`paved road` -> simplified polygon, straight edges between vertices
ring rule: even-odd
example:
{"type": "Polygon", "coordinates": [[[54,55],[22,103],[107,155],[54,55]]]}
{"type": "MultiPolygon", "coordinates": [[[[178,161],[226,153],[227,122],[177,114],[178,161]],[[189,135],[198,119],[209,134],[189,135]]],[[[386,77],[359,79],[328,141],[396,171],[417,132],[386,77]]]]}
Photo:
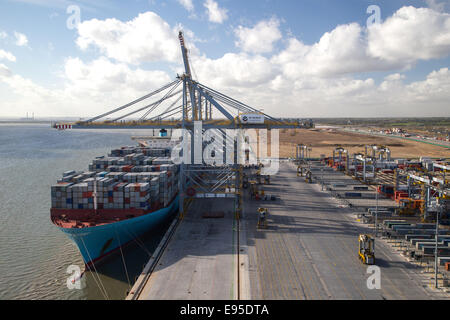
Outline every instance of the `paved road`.
{"type": "Polygon", "coordinates": [[[245,216],[241,225],[247,239],[248,249],[250,288],[252,299],[405,299],[424,299],[443,298],[427,286],[430,281],[420,275],[420,269],[414,265],[409,263],[380,241],[376,243],[377,264],[381,272],[381,290],[367,288],[367,279],[371,276],[367,272],[367,266],[361,264],[357,258],[358,234],[368,231],[355,221],[348,209],[338,208],[338,203],[325,192],[321,192],[318,185],[306,184],[302,178],[298,178],[293,165],[286,163],[281,165],[280,172],[272,180],[272,185],[265,188],[266,193],[280,196],[280,200],[273,202],[257,202],[249,200],[244,202],[245,216]],[[256,210],[258,206],[267,206],[270,212],[268,230],[256,230],[256,210]]]}

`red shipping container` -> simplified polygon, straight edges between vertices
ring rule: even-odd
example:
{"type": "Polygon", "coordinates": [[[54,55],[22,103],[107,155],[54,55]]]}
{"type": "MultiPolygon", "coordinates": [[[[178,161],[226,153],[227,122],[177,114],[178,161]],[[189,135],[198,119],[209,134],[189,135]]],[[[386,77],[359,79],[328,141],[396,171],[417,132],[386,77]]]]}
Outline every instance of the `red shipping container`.
{"type": "Polygon", "coordinates": [[[83,192],[82,197],[85,198],[91,198],[93,196],[93,192],[83,192]]]}
{"type": "Polygon", "coordinates": [[[113,203],[114,202],[113,197],[108,197],[108,201],[109,203],[113,203]]]}
{"type": "Polygon", "coordinates": [[[130,198],[125,198],[124,201],[125,204],[130,204],[130,198]]]}
{"type": "Polygon", "coordinates": [[[122,169],[123,172],[131,172],[131,170],[132,170],[134,166],[130,166],[132,165],[128,166],[124,166],[122,169]]]}

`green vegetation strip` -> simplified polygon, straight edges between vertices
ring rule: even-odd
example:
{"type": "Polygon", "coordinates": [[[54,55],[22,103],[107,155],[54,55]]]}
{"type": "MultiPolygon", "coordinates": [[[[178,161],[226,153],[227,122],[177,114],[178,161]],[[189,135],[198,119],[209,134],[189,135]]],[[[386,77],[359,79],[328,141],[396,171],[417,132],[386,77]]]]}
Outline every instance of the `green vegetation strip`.
{"type": "Polygon", "coordinates": [[[371,136],[379,136],[389,138],[395,138],[413,141],[424,143],[428,144],[445,148],[450,149],[450,146],[439,144],[422,140],[415,139],[413,138],[405,137],[384,135],[382,134],[372,133],[356,131],[348,130],[343,130],[345,131],[355,133],[363,134],[371,136]]]}
{"type": "Polygon", "coordinates": [[[392,136],[376,134],[379,136],[381,136],[391,138],[396,138],[408,140],[424,143],[436,146],[443,147],[449,149],[450,149],[450,146],[439,144],[422,140],[415,139],[413,138],[406,137],[392,136]]]}

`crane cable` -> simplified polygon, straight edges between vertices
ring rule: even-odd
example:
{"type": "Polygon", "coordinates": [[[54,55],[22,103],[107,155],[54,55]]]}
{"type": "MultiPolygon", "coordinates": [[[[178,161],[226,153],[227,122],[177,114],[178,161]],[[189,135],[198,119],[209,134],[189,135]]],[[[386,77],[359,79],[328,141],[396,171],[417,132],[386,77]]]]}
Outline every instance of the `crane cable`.
{"type": "Polygon", "coordinates": [[[179,106],[178,106],[174,108],[175,105],[181,100],[183,96],[182,95],[176,100],[167,108],[161,113],[160,114],[149,119],[150,120],[154,120],[161,117],[165,116],[167,113],[171,112],[176,109],[181,107],[179,106]]]}
{"type": "Polygon", "coordinates": [[[181,81],[178,81],[164,96],[160,101],[141,116],[139,120],[142,121],[154,110],[165,100],[169,98],[169,97],[176,88],[180,85],[181,81]]]}
{"type": "Polygon", "coordinates": [[[115,122],[122,119],[139,112],[151,107],[152,107],[161,103],[165,100],[175,96],[180,93],[181,93],[181,90],[178,91],[168,96],[150,104],[138,109],[127,114],[121,116],[111,121],[115,122]]]}
{"type": "Polygon", "coordinates": [[[100,115],[84,121],[86,123],[92,122],[99,119],[129,107],[156,94],[161,92],[172,86],[178,82],[179,81],[178,79],[146,95],[131,102],[127,104],[110,111],[102,114],[100,115]]]}

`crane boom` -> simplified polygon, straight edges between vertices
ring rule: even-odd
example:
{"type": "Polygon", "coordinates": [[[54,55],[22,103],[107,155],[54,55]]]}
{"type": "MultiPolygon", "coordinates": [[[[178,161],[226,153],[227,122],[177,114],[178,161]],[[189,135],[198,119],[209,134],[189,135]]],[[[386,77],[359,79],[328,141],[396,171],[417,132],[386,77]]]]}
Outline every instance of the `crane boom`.
{"type": "Polygon", "coordinates": [[[253,128],[311,128],[315,126],[311,122],[289,119],[284,120],[271,117],[264,113],[200,83],[192,78],[191,69],[195,71],[190,63],[183,31],[179,31],[179,38],[185,70],[184,74],[178,75],[176,80],[136,100],[90,119],[68,124],[58,123],[53,126],[57,128],[124,128],[128,127],[151,128],[191,128],[194,122],[206,120],[204,127],[227,129],[235,129],[239,121],[239,113],[257,113],[264,116],[264,123],[246,123],[244,127],[253,128]],[[146,119],[147,115],[151,114],[161,103],[182,92],[182,96],[159,115],[146,119]],[[161,99],[132,111],[129,107],[171,88],[161,99]],[[134,120],[123,121],[123,119],[146,109],[148,109],[144,115],[138,121],[134,120]],[[120,111],[127,109],[127,113],[112,120],[97,121],[120,111]],[[182,112],[181,120],[175,120],[163,121],[167,116],[182,112]],[[213,108],[227,119],[213,119],[212,114],[213,108]],[[176,93],[172,93],[182,81],[184,88],[176,93]],[[184,100],[179,107],[174,107],[180,99],[184,100]],[[233,115],[233,111],[239,112],[237,116],[233,115]]]}
{"type": "Polygon", "coordinates": [[[184,64],[186,73],[187,76],[191,77],[191,72],[188,58],[187,49],[185,45],[183,33],[182,31],[179,31],[179,39],[181,47],[184,64]]]}
{"type": "MultiPolygon", "coordinates": [[[[184,37],[182,31],[179,31],[179,39],[181,47],[182,53],[185,69],[185,73],[184,77],[188,78],[192,81],[192,78],[190,66],[188,56],[188,51],[185,45],[184,37]]],[[[197,103],[194,91],[193,91],[189,81],[188,80],[187,87],[187,91],[190,97],[191,109],[193,120],[199,120],[197,103]]],[[[186,108],[184,113],[187,120],[188,116],[188,109],[186,108]]]]}

